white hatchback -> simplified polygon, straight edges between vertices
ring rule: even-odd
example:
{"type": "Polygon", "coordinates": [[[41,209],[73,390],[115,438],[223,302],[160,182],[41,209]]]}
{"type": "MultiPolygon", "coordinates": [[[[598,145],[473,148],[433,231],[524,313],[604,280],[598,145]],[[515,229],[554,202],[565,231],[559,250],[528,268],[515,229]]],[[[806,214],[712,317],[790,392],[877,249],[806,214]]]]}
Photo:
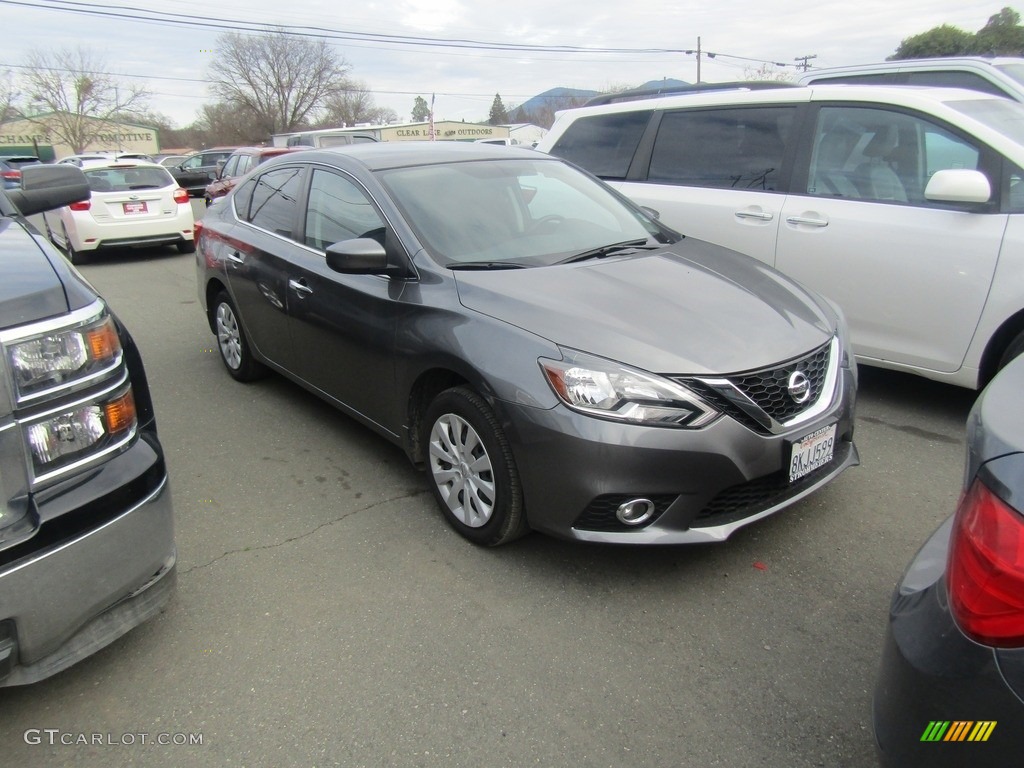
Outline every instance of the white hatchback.
{"type": "Polygon", "coordinates": [[[63,249],[73,264],[81,264],[85,254],[104,248],[176,246],[181,253],[194,253],[194,219],[189,197],[166,169],[156,163],[140,161],[91,161],[83,164],[83,170],[91,190],[91,198],[44,214],[46,231],[52,242],[63,249]]]}
{"type": "Polygon", "coordinates": [[[591,171],[635,201],[659,212],[663,222],[687,235],[738,250],[770,264],[840,304],[849,322],[854,353],[863,364],[893,368],[967,387],[978,387],[1024,348],[1024,104],[972,91],[891,86],[829,85],[705,90],[679,95],[604,103],[563,112],[537,149],[563,157],[591,171]]]}

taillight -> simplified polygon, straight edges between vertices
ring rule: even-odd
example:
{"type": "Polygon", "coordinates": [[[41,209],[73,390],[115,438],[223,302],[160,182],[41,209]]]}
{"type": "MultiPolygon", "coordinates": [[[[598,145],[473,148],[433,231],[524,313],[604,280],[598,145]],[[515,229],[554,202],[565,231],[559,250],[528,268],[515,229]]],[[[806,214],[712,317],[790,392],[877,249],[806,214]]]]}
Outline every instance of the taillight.
{"type": "Polygon", "coordinates": [[[201,220],[199,220],[194,222],[194,239],[197,243],[199,241],[203,228],[203,224],[201,220]]]}
{"type": "Polygon", "coordinates": [[[976,480],[960,502],[954,521],[948,560],[947,577],[951,608],[955,619],[965,634],[981,644],[998,647],[1024,647],[1024,517],[992,493],[980,480],[976,480]]]}
{"type": "Polygon", "coordinates": [[[1,172],[0,173],[0,177],[10,180],[16,181],[20,181],[21,177],[21,172],[17,170],[6,170],[1,172]]]}
{"type": "Polygon", "coordinates": [[[69,204],[69,209],[73,211],[85,211],[89,210],[91,206],[91,202],[89,200],[85,200],[69,204]]]}
{"type": "Polygon", "coordinates": [[[181,204],[189,204],[189,197],[187,191],[181,188],[177,188],[173,193],[173,198],[176,203],[181,204]]]}

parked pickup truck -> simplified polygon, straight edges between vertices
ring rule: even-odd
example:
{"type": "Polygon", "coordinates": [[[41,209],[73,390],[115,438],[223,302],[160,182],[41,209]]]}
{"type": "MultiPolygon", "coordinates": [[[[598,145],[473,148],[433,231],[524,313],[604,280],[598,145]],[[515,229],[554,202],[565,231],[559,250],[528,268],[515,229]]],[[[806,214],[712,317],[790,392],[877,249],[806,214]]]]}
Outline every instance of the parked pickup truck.
{"type": "Polygon", "coordinates": [[[171,497],[163,452],[157,435],[154,411],[140,354],[129,332],[95,290],[26,220],[26,216],[87,199],[90,193],[82,171],[73,165],[24,167],[21,189],[0,192],[0,551],[0,687],[32,683],[52,675],[100,649],[161,610],[170,597],[176,579],[171,497]]]}

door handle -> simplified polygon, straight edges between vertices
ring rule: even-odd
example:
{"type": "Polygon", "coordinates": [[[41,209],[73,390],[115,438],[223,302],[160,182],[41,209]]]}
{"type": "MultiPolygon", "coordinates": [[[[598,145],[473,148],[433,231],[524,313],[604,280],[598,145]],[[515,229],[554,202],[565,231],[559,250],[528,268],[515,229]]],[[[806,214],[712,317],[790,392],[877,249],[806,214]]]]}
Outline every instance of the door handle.
{"type": "Polygon", "coordinates": [[[302,280],[290,279],[288,283],[289,287],[301,296],[313,295],[313,290],[302,280]]]}
{"type": "Polygon", "coordinates": [[[786,222],[792,225],[799,225],[822,228],[828,226],[828,218],[815,218],[803,216],[794,216],[792,217],[787,217],[786,222]]]}
{"type": "Polygon", "coordinates": [[[237,264],[244,264],[244,259],[238,251],[230,251],[227,256],[227,260],[237,264]]]}
{"type": "Polygon", "coordinates": [[[769,221],[773,219],[773,214],[769,212],[759,211],[745,211],[737,211],[735,214],[737,218],[744,219],[752,219],[764,221],[769,221]]]}

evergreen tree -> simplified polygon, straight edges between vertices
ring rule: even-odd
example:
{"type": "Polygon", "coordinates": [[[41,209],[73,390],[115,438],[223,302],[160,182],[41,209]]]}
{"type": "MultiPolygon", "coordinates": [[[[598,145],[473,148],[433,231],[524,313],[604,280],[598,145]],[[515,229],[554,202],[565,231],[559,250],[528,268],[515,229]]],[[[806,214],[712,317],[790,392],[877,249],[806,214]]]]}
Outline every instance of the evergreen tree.
{"type": "Polygon", "coordinates": [[[509,123],[509,115],[501,99],[500,94],[496,94],[490,110],[488,123],[492,125],[503,125],[509,123]]]}
{"type": "Polygon", "coordinates": [[[428,104],[424,98],[418,95],[415,100],[412,112],[412,122],[426,122],[430,116],[430,109],[428,104]]]}

